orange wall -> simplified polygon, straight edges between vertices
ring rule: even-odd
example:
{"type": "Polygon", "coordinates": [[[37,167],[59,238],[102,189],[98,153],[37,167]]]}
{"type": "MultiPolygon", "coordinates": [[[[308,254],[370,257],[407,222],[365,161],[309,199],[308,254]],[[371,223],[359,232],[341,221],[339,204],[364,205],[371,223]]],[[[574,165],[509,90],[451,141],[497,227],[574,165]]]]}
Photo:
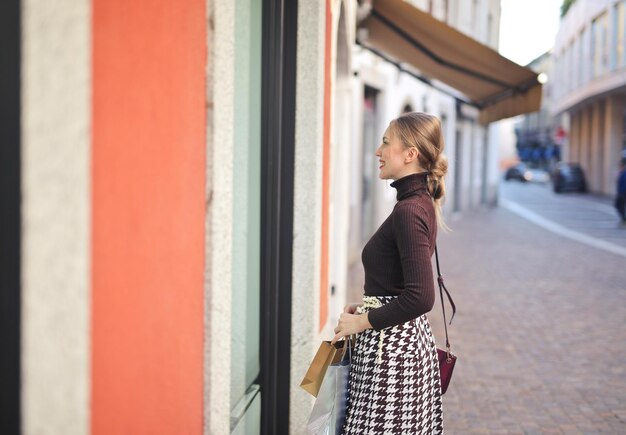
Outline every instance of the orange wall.
{"type": "Polygon", "coordinates": [[[93,0],[93,19],[92,231],[92,434],[198,434],[202,433],[203,367],[204,176],[205,166],[205,72],[206,57],[204,0],[93,0]]]}
{"type": "Polygon", "coordinates": [[[323,126],[323,164],[322,209],[321,254],[320,304],[319,330],[322,330],[328,320],[329,278],[328,274],[329,258],[328,247],[329,237],[329,217],[330,173],[330,122],[331,100],[331,67],[332,19],[332,0],[326,0],[325,53],[324,105],[323,126]]]}

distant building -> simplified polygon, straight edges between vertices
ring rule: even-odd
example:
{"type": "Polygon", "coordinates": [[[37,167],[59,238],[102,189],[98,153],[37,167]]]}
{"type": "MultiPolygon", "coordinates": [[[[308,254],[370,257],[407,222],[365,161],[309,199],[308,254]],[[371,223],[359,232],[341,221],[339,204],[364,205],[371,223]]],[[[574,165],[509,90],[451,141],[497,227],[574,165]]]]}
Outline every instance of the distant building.
{"type": "Polygon", "coordinates": [[[541,74],[546,81],[543,87],[543,96],[541,110],[521,116],[515,127],[517,156],[522,161],[526,162],[531,166],[546,169],[551,169],[554,163],[560,159],[560,150],[565,138],[563,134],[564,130],[559,126],[559,117],[555,119],[550,110],[552,83],[553,64],[550,50],[532,61],[526,66],[541,74]]]}
{"type": "Polygon", "coordinates": [[[564,126],[569,122],[569,140],[563,151],[564,160],[580,163],[586,173],[590,190],[598,193],[614,194],[614,177],[617,170],[620,157],[625,147],[624,134],[624,120],[626,80],[626,1],[604,0],[577,0],[562,19],[553,50],[554,68],[554,79],[552,79],[551,112],[556,115],[565,114],[564,126]]]}

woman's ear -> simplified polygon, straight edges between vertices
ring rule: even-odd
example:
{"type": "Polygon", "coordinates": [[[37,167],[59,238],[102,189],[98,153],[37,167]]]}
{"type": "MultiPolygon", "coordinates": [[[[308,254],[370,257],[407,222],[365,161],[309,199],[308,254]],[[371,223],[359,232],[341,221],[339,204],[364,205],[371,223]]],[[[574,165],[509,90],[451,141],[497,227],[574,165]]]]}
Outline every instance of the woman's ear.
{"type": "Polygon", "coordinates": [[[408,150],[407,157],[405,158],[405,162],[408,163],[413,162],[411,161],[417,160],[418,154],[419,154],[417,149],[414,147],[410,147],[408,150]]]}

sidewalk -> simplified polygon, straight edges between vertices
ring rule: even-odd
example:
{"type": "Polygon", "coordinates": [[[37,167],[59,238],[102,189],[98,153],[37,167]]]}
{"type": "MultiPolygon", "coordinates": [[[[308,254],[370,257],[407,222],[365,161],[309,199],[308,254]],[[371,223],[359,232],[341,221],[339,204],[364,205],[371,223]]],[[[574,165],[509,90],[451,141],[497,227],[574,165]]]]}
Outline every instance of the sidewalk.
{"type": "MultiPolygon", "coordinates": [[[[448,222],[454,231],[448,234],[440,233],[439,242],[442,272],[459,310],[450,329],[451,344],[459,359],[450,387],[444,398],[444,421],[447,434],[626,434],[626,345],[626,264],[624,257],[554,234],[503,208],[495,208],[465,214],[448,222]]],[[[566,196],[557,199],[561,207],[578,207],[589,211],[586,218],[572,216],[568,208],[561,214],[555,207],[538,204],[535,196],[517,192],[517,201],[545,216],[552,216],[568,228],[575,228],[573,221],[580,219],[582,230],[596,235],[591,226],[606,219],[606,233],[610,233],[608,213],[585,204],[576,205],[566,196]]],[[[440,303],[438,299],[429,316],[438,344],[443,347],[444,339],[440,303]]],[[[532,188],[525,191],[539,190],[542,186],[520,186],[532,188]]]]}
{"type": "Polygon", "coordinates": [[[524,184],[516,182],[504,182],[500,184],[499,201],[501,206],[508,209],[525,218],[533,220],[538,224],[566,236],[601,249],[607,249],[611,252],[626,255],[626,228],[620,227],[617,213],[610,198],[587,194],[573,193],[567,193],[557,194],[552,191],[550,184],[524,184]]]}

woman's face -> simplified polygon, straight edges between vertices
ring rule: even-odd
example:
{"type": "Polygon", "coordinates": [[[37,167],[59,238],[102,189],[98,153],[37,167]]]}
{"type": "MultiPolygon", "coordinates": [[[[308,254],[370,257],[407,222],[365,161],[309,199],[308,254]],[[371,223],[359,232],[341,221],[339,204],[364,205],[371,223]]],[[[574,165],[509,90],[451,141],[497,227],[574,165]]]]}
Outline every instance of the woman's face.
{"type": "Polygon", "coordinates": [[[401,142],[394,133],[390,125],[385,131],[381,145],[376,149],[376,155],[379,159],[379,178],[384,179],[391,179],[396,180],[410,173],[411,169],[409,164],[412,159],[409,159],[409,149],[405,149],[401,142]]]}

